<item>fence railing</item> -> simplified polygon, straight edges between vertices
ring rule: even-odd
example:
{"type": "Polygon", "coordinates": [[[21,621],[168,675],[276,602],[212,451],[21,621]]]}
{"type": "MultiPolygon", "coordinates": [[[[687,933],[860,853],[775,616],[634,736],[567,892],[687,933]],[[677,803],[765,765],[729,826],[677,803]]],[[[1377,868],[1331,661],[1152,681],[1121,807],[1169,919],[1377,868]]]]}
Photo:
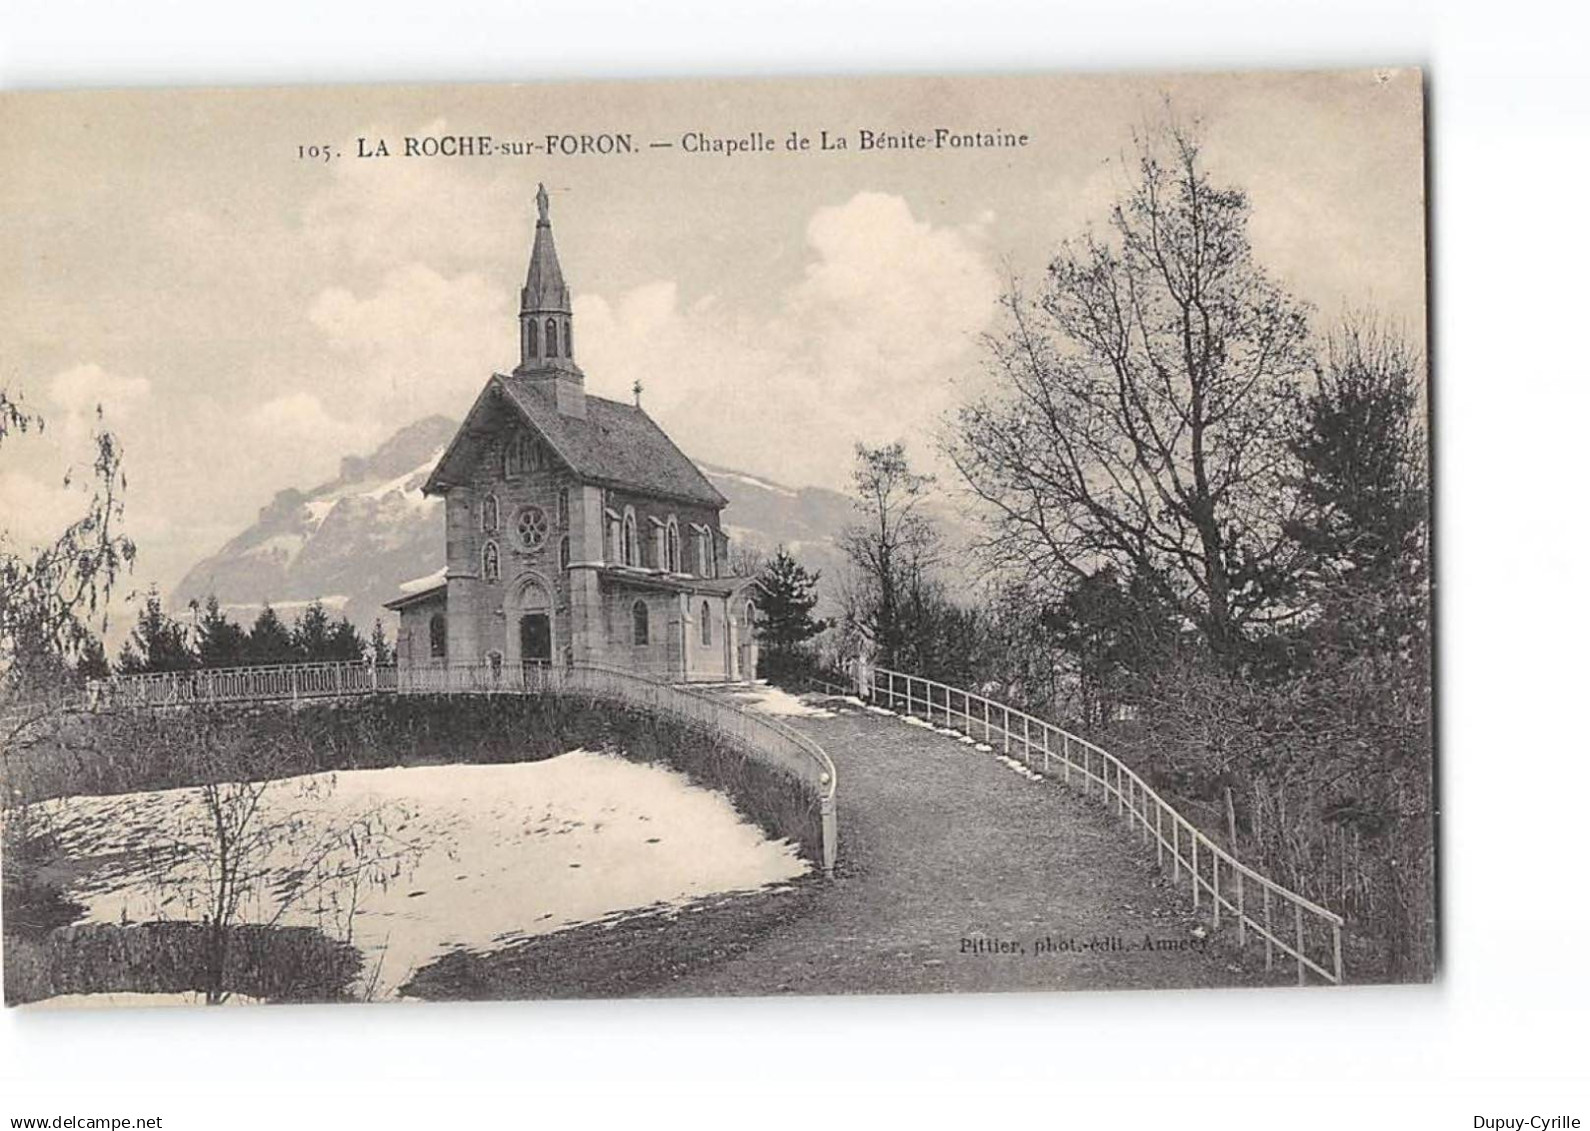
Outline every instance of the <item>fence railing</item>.
{"type": "Polygon", "coordinates": [[[91,709],[177,706],[210,703],[279,702],[391,694],[583,694],[679,719],[721,736],[750,757],[792,775],[812,788],[819,802],[822,834],[821,857],[825,874],[832,875],[837,853],[837,773],[829,756],[815,741],[770,717],[753,714],[725,700],[619,669],[592,666],[458,664],[413,668],[344,662],[197,670],[111,677],[89,685],[86,705],[91,709]]]}
{"type": "Polygon", "coordinates": [[[1154,843],[1157,862],[1179,885],[1185,875],[1195,912],[1207,904],[1213,927],[1219,929],[1223,917],[1234,919],[1239,946],[1246,946],[1250,932],[1264,942],[1266,970],[1274,967],[1276,950],[1295,960],[1299,985],[1306,984],[1310,970],[1332,985],[1342,983],[1341,917],[1255,871],[1194,826],[1123,762],[1100,747],[1042,719],[968,691],[884,668],[874,668],[864,678],[873,703],[960,732],[1021,759],[1031,768],[1095,796],[1138,831],[1144,844],[1154,843]]]}

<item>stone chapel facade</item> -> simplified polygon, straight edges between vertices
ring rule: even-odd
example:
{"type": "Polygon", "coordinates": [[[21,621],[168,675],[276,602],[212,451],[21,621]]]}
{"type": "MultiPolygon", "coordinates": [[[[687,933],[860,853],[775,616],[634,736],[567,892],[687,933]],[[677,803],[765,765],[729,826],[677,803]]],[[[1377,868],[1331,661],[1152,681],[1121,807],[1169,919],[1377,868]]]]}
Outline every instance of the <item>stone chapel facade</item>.
{"type": "Polygon", "coordinates": [[[520,303],[520,364],[510,373],[493,373],[423,488],[445,499],[446,565],[442,582],[407,593],[385,605],[398,613],[397,663],[409,668],[587,663],[618,667],[673,681],[752,680],[757,666],[750,578],[728,575],[728,542],[718,518],[727,501],[636,402],[632,405],[587,395],[575,352],[570,296],[555,251],[545,191],[542,187],[529,268],[520,303]]]}

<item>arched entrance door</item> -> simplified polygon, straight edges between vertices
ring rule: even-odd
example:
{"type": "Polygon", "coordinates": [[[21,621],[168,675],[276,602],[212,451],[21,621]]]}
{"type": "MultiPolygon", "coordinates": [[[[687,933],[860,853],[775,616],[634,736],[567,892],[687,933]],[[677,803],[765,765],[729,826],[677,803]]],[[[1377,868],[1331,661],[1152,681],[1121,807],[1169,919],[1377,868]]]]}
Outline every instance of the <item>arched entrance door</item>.
{"type": "Polygon", "coordinates": [[[510,589],[504,608],[507,633],[507,653],[512,660],[527,666],[545,666],[552,662],[554,636],[553,613],[549,587],[540,578],[530,575],[510,589]]]}
{"type": "Polygon", "coordinates": [[[532,664],[549,664],[552,658],[551,617],[545,612],[521,613],[519,620],[520,653],[522,662],[532,664]]]}

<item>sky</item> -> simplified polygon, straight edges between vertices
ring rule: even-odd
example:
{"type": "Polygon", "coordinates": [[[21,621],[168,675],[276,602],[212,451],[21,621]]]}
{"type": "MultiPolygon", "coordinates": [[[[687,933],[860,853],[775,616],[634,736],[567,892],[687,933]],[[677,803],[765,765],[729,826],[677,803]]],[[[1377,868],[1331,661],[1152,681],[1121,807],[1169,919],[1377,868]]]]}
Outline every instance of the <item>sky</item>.
{"type": "Polygon", "coordinates": [[[460,418],[490,373],[517,363],[517,300],[531,243],[536,183],[546,182],[560,259],[574,296],[576,354],[591,393],[627,400],[639,379],[645,407],[690,456],[794,485],[847,486],[854,445],[903,439],[917,464],[943,472],[932,440],[984,379],[982,335],[998,328],[998,299],[1012,279],[1034,281],[1063,241],[1101,224],[1126,183],[1134,135],[1171,114],[1197,127],[1213,177],[1249,192],[1255,258],[1315,310],[1320,331],[1346,311],[1368,309],[1422,341],[1425,323],[1423,107],[1415,71],[1184,76],[919,78],[0,94],[0,247],[0,385],[49,421],[43,436],[9,437],[0,451],[0,526],[14,545],[51,537],[81,509],[81,479],[63,489],[66,470],[85,464],[98,412],[125,445],[128,531],[141,547],[133,585],[171,589],[190,565],[248,525],[279,489],[313,487],[411,421],[433,412],[460,418]],[[601,133],[631,135],[631,154],[356,158],[359,137],[401,153],[403,137],[488,134],[499,141],[601,133]],[[1025,132],[1025,148],[858,150],[859,133],[929,132],[1025,132]],[[685,134],[744,139],[761,132],[776,149],[730,156],[684,151],[685,134]],[[784,148],[792,131],[812,139],[805,152],[784,148]],[[342,154],[330,161],[300,155],[317,146],[342,154]],[[851,146],[822,151],[822,130],[851,146]]]}

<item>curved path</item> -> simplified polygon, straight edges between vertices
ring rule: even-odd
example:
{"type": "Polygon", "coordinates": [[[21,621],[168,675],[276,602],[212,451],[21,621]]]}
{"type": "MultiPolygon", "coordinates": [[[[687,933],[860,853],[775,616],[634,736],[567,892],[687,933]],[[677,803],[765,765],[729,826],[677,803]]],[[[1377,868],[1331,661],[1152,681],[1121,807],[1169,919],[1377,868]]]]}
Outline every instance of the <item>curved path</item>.
{"type": "Polygon", "coordinates": [[[831,754],[839,773],[840,864],[838,877],[805,914],[785,922],[743,953],[693,970],[659,989],[669,995],[971,991],[1251,985],[1266,982],[1261,954],[1203,940],[1185,896],[1161,876],[1150,852],[1098,804],[1053,781],[1032,779],[995,756],[953,737],[832,699],[818,703],[838,712],[833,718],[794,717],[782,720],[814,737],[831,754]]]}

